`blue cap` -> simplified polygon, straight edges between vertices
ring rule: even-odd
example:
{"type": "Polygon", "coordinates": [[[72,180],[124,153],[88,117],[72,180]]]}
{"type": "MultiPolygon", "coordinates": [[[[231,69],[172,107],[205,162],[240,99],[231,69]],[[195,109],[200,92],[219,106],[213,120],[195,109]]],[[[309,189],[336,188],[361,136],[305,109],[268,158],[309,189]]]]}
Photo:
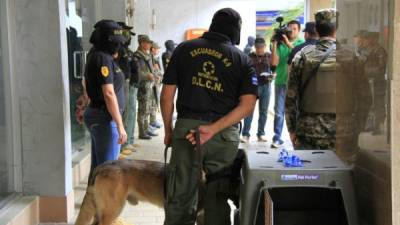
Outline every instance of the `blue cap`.
{"type": "Polygon", "coordinates": [[[117,43],[123,43],[127,41],[123,34],[123,28],[116,22],[112,20],[99,20],[94,26],[95,29],[99,29],[103,35],[107,35],[109,40],[109,41],[117,43]]]}

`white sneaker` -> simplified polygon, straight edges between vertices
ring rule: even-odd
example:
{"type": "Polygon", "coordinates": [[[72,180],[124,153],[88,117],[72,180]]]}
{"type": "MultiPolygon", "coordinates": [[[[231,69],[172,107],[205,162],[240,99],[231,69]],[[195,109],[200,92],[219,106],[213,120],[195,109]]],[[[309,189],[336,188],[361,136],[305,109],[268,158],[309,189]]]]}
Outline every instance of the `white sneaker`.
{"type": "Polygon", "coordinates": [[[271,144],[271,148],[278,148],[282,147],[284,142],[282,141],[275,141],[271,144]]]}
{"type": "Polygon", "coordinates": [[[262,136],[258,136],[258,142],[267,142],[267,138],[265,136],[261,135],[262,136]]]}
{"type": "Polygon", "coordinates": [[[241,143],[248,143],[249,142],[249,138],[251,137],[247,136],[242,136],[240,140],[241,143]]]}

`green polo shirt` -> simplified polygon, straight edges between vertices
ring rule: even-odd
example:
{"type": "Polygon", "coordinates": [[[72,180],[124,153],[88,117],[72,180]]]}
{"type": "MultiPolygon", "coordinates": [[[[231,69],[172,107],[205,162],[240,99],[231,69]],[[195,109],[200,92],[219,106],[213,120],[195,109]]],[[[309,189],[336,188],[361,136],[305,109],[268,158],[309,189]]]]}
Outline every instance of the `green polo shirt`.
{"type": "MultiPolygon", "coordinates": [[[[277,54],[279,57],[279,64],[277,65],[276,72],[277,76],[275,82],[276,85],[282,86],[287,84],[288,71],[288,67],[287,63],[291,50],[286,44],[279,44],[277,50],[277,54]]],[[[294,47],[303,43],[305,43],[303,39],[298,38],[293,42],[292,43],[294,47]]]]}

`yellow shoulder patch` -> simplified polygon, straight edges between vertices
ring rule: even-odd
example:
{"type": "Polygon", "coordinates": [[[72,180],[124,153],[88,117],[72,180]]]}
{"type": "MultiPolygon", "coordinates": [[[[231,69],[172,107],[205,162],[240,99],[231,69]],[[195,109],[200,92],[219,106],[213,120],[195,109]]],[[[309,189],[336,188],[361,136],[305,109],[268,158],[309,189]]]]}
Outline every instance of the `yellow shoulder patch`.
{"type": "Polygon", "coordinates": [[[101,69],[101,74],[105,77],[107,77],[109,74],[109,70],[107,66],[102,66],[101,69]]]}

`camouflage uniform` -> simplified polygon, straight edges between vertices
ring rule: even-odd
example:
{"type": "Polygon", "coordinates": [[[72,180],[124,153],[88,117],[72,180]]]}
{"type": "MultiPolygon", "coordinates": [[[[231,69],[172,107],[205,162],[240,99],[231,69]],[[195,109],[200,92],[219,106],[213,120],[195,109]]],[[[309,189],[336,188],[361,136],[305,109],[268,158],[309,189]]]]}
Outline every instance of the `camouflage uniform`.
{"type": "MultiPolygon", "coordinates": [[[[153,94],[154,96],[151,104],[150,123],[151,124],[157,124],[156,116],[158,111],[159,104],[160,98],[160,92],[162,76],[163,76],[161,68],[161,64],[159,60],[159,59],[152,55],[151,54],[151,59],[154,70],[155,81],[154,83],[153,90],[153,94]]],[[[158,44],[155,42],[153,42],[152,47],[160,48],[158,44]]]]}
{"type": "MultiPolygon", "coordinates": [[[[364,50],[360,52],[360,56],[359,58],[364,68],[365,73],[368,78],[370,82],[373,95],[373,106],[371,112],[373,120],[371,127],[376,130],[379,130],[379,125],[385,121],[386,117],[386,92],[387,86],[385,76],[387,60],[387,54],[384,48],[377,43],[373,43],[366,46],[364,50]]],[[[374,38],[372,37],[367,37],[370,35],[374,35],[374,33],[370,33],[366,38],[374,38]]]]}
{"type": "MultiPolygon", "coordinates": [[[[360,124],[364,124],[370,103],[370,94],[368,86],[368,82],[364,75],[360,73],[361,69],[360,65],[354,53],[338,46],[336,50],[336,41],[330,38],[322,37],[315,46],[308,46],[301,50],[296,56],[293,61],[291,70],[289,75],[288,90],[286,98],[286,116],[288,131],[296,134],[297,140],[295,148],[304,150],[309,149],[336,149],[337,154],[345,161],[352,162],[356,156],[357,148],[357,139],[360,129],[360,124]],[[305,67],[309,63],[319,64],[324,54],[332,45],[335,50],[331,53],[327,59],[336,62],[335,72],[336,86],[336,97],[335,113],[318,113],[304,112],[302,106],[300,97],[302,92],[303,79],[305,67]],[[339,90],[340,88],[344,89],[342,83],[346,83],[352,87],[345,90],[339,90]],[[351,112],[345,112],[344,108],[351,108],[351,112]],[[350,105],[345,103],[352,96],[350,105]],[[339,80],[345,76],[345,80],[339,80]],[[345,96],[340,93],[347,93],[345,96]]],[[[324,10],[316,14],[316,21],[323,20],[331,20],[337,16],[335,10],[324,10]]]]}
{"type": "Polygon", "coordinates": [[[152,88],[154,84],[153,81],[148,81],[148,74],[153,73],[153,69],[151,60],[151,56],[147,53],[140,51],[142,50],[137,50],[134,54],[134,59],[136,62],[138,67],[139,81],[139,86],[137,98],[138,100],[138,117],[139,137],[146,136],[148,131],[149,125],[149,118],[151,110],[151,103],[154,98],[152,88]]]}
{"type": "MultiPolygon", "coordinates": [[[[160,86],[160,81],[155,81],[153,86],[152,89],[153,96],[151,100],[150,119],[150,124],[152,124],[156,123],[157,120],[156,117],[158,111],[160,86]]],[[[158,68],[154,67],[154,75],[160,77],[161,80],[160,70],[158,68]]],[[[152,56],[152,62],[154,66],[154,59],[152,56]]]]}

